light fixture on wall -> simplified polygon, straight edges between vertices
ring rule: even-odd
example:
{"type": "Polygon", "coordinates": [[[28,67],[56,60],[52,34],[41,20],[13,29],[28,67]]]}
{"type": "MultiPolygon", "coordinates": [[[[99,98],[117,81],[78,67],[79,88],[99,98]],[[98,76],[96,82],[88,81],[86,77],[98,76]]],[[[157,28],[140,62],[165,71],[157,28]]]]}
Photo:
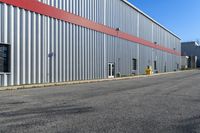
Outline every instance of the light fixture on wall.
{"type": "Polygon", "coordinates": [[[116,31],[120,31],[120,30],[119,26],[117,29],[116,27],[116,31]]]}

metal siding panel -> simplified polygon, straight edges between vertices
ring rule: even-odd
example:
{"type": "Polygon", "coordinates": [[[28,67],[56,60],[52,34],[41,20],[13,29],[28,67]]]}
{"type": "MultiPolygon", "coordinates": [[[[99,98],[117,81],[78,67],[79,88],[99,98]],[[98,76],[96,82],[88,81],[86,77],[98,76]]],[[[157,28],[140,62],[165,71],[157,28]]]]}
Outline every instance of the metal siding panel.
{"type": "Polygon", "coordinates": [[[32,46],[31,50],[32,50],[31,54],[32,53],[31,57],[32,55],[32,64],[31,62],[32,66],[32,75],[31,73],[32,77],[32,83],[36,83],[36,14],[34,13],[32,13],[32,30],[31,28],[32,34],[31,33],[32,37],[32,43],[31,41],[32,45],[30,46],[32,46]]]}
{"type": "Polygon", "coordinates": [[[20,85],[20,9],[16,8],[15,9],[15,31],[14,29],[15,35],[14,39],[15,45],[15,49],[14,47],[15,51],[15,55],[16,53],[15,58],[15,60],[14,58],[15,62],[15,66],[14,64],[15,68],[15,83],[16,85],[20,85]]]}
{"type": "MultiPolygon", "coordinates": [[[[59,55],[59,51],[58,46],[59,48],[58,39],[59,39],[58,34],[59,30],[58,32],[59,26],[58,21],[59,20],[55,19],[55,30],[54,28],[55,32],[55,36],[53,37],[55,37],[54,42],[55,58],[55,66],[54,70],[55,74],[55,82],[58,82],[59,81],[58,76],[59,76],[58,69],[59,69],[58,65],[59,55]]],[[[58,2],[56,0],[56,7],[58,7],[58,3],[57,5],[58,2]]]]}
{"type": "Polygon", "coordinates": [[[81,57],[82,63],[81,61],[82,67],[81,68],[82,76],[82,80],[84,80],[86,76],[84,75],[86,75],[85,70],[85,62],[86,64],[85,57],[86,59],[85,54],[85,44],[86,46],[85,39],[85,28],[83,28],[82,31],[82,36],[81,37],[82,43],[81,47],[82,51],[81,57]]]}
{"type": "MultiPolygon", "coordinates": [[[[76,71],[75,73],[76,69],[75,66],[76,64],[75,65],[76,61],[76,58],[75,53],[76,55],[75,51],[76,53],[75,48],[75,42],[76,38],[75,40],[76,34],[76,32],[75,25],[72,25],[72,29],[73,31],[72,36],[73,34],[72,39],[72,72],[73,70],[72,80],[75,80],[76,77],[75,76],[76,71]]],[[[74,5],[74,4],[73,3],[73,5],[74,5]]]]}
{"type": "Polygon", "coordinates": [[[42,46],[41,41],[41,16],[39,15],[37,15],[37,33],[36,31],[37,35],[36,52],[36,56],[37,54],[36,59],[37,65],[36,69],[37,67],[36,73],[37,71],[36,76],[37,74],[36,78],[36,82],[38,83],[41,83],[41,72],[42,74],[41,69],[41,57],[42,59],[41,52],[41,44],[42,46]]]}
{"type": "MultiPolygon", "coordinates": [[[[88,53],[89,53],[88,58],[88,62],[89,68],[88,66],[89,69],[88,71],[89,77],[90,80],[92,77],[92,61],[91,63],[92,59],[92,45],[91,47],[92,43],[92,39],[90,38],[92,35],[92,34],[91,30],[87,30],[89,31],[89,35],[88,38],[89,42],[88,45],[89,43],[88,48],[88,53]]],[[[91,4],[91,3],[90,2],[90,4],[91,4]]]]}
{"type": "MultiPolygon", "coordinates": [[[[149,61],[153,63],[153,59],[157,58],[152,48],[147,47],[114,37],[85,28],[73,25],[62,21],[47,17],[42,16],[32,12],[27,11],[1,3],[0,6],[0,41],[6,43],[11,43],[11,76],[1,77],[1,82],[8,83],[11,85],[51,82],[57,82],[73,80],[79,80],[99,78],[107,78],[107,68],[108,62],[115,62],[117,72],[118,58],[120,58],[120,68],[123,74],[129,75],[131,71],[132,58],[138,58],[138,71],[143,74],[145,68],[149,61]],[[48,54],[52,52],[55,54],[52,59],[48,58],[48,54]]],[[[148,19],[121,1],[116,1],[106,0],[102,1],[92,0],[75,1],[73,0],[67,1],[39,0],[42,2],[76,14],[87,18],[96,22],[101,23],[114,28],[120,28],[120,30],[153,42],[157,42],[163,46],[171,48],[176,48],[177,51],[181,51],[180,44],[180,40],[159,26],[153,23],[148,19]],[[103,5],[106,8],[102,8],[103,5]]],[[[169,72],[176,68],[176,63],[180,61],[180,57],[162,51],[156,50],[158,54],[158,65],[159,71],[164,71],[165,60],[167,60],[167,68],[169,72]]]]}
{"type": "MultiPolygon", "coordinates": [[[[0,3],[0,42],[3,42],[2,37],[2,33],[3,33],[2,29],[4,28],[2,28],[3,26],[2,21],[3,23],[3,12],[2,5],[4,4],[0,3]]],[[[2,78],[1,76],[1,80],[2,82],[2,78]]]]}
{"type": "Polygon", "coordinates": [[[3,35],[3,41],[4,43],[8,43],[8,6],[5,4],[3,4],[3,8],[4,12],[3,16],[4,20],[3,25],[3,33],[5,33],[1,35],[3,35]]]}
{"type": "Polygon", "coordinates": [[[74,63],[75,73],[75,80],[79,80],[78,69],[79,64],[78,51],[78,43],[79,37],[78,28],[80,27],[76,26],[75,27],[75,46],[74,44],[75,48],[74,46],[75,50],[74,48],[75,52],[74,50],[75,54],[75,63],[74,61],[75,65],[74,63]]]}
{"type": "Polygon", "coordinates": [[[85,40],[85,79],[88,79],[88,47],[87,49],[88,43],[88,38],[87,40],[88,36],[87,37],[88,34],[86,29],[84,30],[85,38],[84,36],[85,40]]]}
{"type": "MultiPolygon", "coordinates": [[[[13,33],[14,29],[14,8],[11,6],[9,6],[9,21],[10,19],[9,26],[10,24],[9,32],[10,34],[9,35],[10,37],[9,42],[11,46],[11,72],[9,85],[14,85],[14,45],[13,47],[14,41],[14,31],[13,33]]],[[[0,19],[0,30],[1,28],[1,18],[0,19]]],[[[0,6],[1,8],[1,3],[0,6]]],[[[1,32],[0,35],[1,37],[1,32]]],[[[1,38],[0,40],[1,42],[1,38]]],[[[0,15],[1,16],[1,13],[0,15]]]]}
{"type": "Polygon", "coordinates": [[[59,75],[59,82],[63,82],[63,77],[62,79],[63,75],[63,74],[62,70],[63,72],[62,68],[63,64],[62,57],[63,59],[63,53],[62,49],[64,49],[63,45],[62,34],[63,36],[62,29],[63,29],[62,24],[64,22],[60,21],[59,22],[59,73],[58,71],[59,75]]]}
{"type": "Polygon", "coordinates": [[[81,52],[82,54],[81,49],[82,51],[81,47],[82,43],[81,38],[81,33],[82,27],[78,26],[77,27],[77,31],[78,35],[77,39],[78,37],[77,44],[77,59],[78,57],[77,64],[78,62],[77,67],[77,78],[78,76],[77,80],[81,80],[81,66],[82,68],[81,59],[81,52]]]}
{"type": "Polygon", "coordinates": [[[25,65],[26,61],[26,42],[25,44],[26,39],[26,35],[27,35],[25,31],[26,22],[25,21],[25,10],[21,10],[21,30],[20,34],[22,35],[20,35],[21,39],[20,37],[21,42],[20,49],[21,47],[20,58],[21,62],[20,71],[21,77],[20,81],[21,79],[21,84],[26,84],[26,78],[25,76],[27,75],[25,75],[27,71],[26,68],[26,63],[25,65]]]}
{"type": "MultiPolygon", "coordinates": [[[[4,9],[3,7],[4,11],[4,26],[3,24],[4,28],[4,33],[3,31],[4,35],[3,33],[4,39],[3,38],[4,41],[2,42],[9,43],[9,39],[8,41],[9,37],[8,38],[9,34],[8,32],[10,27],[8,26],[9,18],[8,16],[9,14],[8,6],[5,4],[4,5],[4,9]]],[[[4,74],[3,79],[4,80],[3,85],[6,86],[9,84],[9,74],[4,74]]]]}
{"type": "Polygon", "coordinates": [[[47,36],[46,41],[46,52],[48,52],[44,55],[48,56],[46,58],[46,68],[45,66],[46,70],[46,79],[45,77],[46,82],[50,82],[50,60],[49,55],[51,51],[50,46],[50,18],[48,17],[46,17],[46,22],[45,20],[46,24],[46,28],[45,33],[46,31],[46,38],[47,36]]]}
{"type": "Polygon", "coordinates": [[[65,23],[64,21],[62,24],[63,29],[62,27],[62,34],[63,48],[61,48],[62,52],[62,56],[61,54],[62,58],[61,60],[62,62],[62,66],[60,74],[61,72],[62,74],[62,78],[63,80],[61,81],[66,81],[66,44],[67,46],[66,42],[66,38],[65,40],[66,35],[66,31],[65,28],[66,30],[65,23]]]}
{"type": "Polygon", "coordinates": [[[54,39],[55,41],[54,37],[55,31],[54,27],[55,23],[54,25],[55,21],[52,17],[50,22],[51,24],[50,30],[52,31],[50,31],[51,35],[50,34],[51,38],[50,36],[51,40],[50,41],[50,46],[51,52],[55,55],[51,57],[53,58],[50,58],[50,72],[49,70],[50,74],[50,82],[54,82],[56,80],[52,77],[55,77],[54,74],[55,76],[54,71],[54,65],[55,61],[54,63],[56,54],[54,47],[54,39]]]}
{"type": "Polygon", "coordinates": [[[67,81],[71,80],[70,79],[69,75],[70,77],[70,34],[69,36],[70,32],[70,26],[67,22],[66,26],[66,30],[64,31],[67,31],[66,36],[67,41],[66,39],[67,42],[66,45],[67,45],[66,49],[67,47],[66,51],[67,55],[66,56],[67,60],[66,64],[67,62],[66,66],[68,67],[66,69],[67,81]]]}
{"type": "Polygon", "coordinates": [[[70,28],[69,26],[70,30],[69,29],[70,34],[69,32],[70,37],[69,50],[70,55],[69,53],[70,61],[69,65],[70,63],[69,72],[70,73],[69,78],[70,82],[72,80],[73,72],[73,68],[72,70],[73,63],[72,65],[73,61],[72,62],[73,57],[72,52],[73,54],[72,49],[73,51],[72,47],[73,39],[72,41],[72,36],[73,32],[72,29],[73,29],[71,24],[69,24],[70,28]]]}
{"type": "Polygon", "coordinates": [[[27,30],[26,28],[27,33],[26,31],[27,35],[26,41],[27,49],[27,64],[26,62],[27,66],[26,66],[28,70],[27,71],[27,75],[26,73],[27,77],[26,75],[27,79],[27,84],[31,84],[31,70],[32,72],[31,64],[32,66],[31,61],[31,51],[32,53],[31,48],[31,38],[32,40],[31,33],[31,12],[28,11],[27,14],[27,28],[26,26],[27,30]]]}

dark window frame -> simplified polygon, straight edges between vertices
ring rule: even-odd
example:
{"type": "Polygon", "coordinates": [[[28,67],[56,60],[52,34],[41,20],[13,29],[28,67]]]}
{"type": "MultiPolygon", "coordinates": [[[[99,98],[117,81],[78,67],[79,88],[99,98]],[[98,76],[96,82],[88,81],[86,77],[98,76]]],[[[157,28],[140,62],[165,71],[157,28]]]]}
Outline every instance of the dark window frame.
{"type": "Polygon", "coordinates": [[[6,47],[7,49],[7,53],[3,53],[5,52],[3,49],[2,53],[0,50],[0,58],[7,58],[5,59],[8,61],[4,62],[4,59],[2,59],[2,60],[3,64],[2,62],[3,68],[0,68],[0,73],[10,73],[11,71],[11,45],[6,43],[0,43],[0,49],[1,51],[1,47],[6,47]]]}
{"type": "Polygon", "coordinates": [[[108,76],[111,76],[111,73],[113,77],[115,77],[115,73],[116,73],[115,67],[116,67],[114,62],[109,62],[108,65],[108,76]],[[110,71],[111,69],[111,65],[112,67],[112,71],[110,71]]]}
{"type": "Polygon", "coordinates": [[[132,70],[137,70],[137,60],[138,59],[134,58],[132,60],[132,70]]]}
{"type": "Polygon", "coordinates": [[[177,63],[177,70],[181,69],[180,68],[180,65],[181,64],[177,63]]]}
{"type": "Polygon", "coordinates": [[[155,59],[154,64],[154,70],[157,70],[157,61],[155,59]]]}

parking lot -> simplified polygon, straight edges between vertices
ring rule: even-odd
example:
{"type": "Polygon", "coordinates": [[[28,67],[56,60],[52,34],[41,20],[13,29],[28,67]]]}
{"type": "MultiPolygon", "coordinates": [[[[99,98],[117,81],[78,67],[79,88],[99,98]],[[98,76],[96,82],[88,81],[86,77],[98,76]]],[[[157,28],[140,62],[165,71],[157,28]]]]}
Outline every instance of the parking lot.
{"type": "Polygon", "coordinates": [[[165,75],[142,78],[94,83],[62,86],[45,88],[37,88],[24,90],[6,91],[0,91],[0,132],[13,133],[15,132],[20,133],[24,132],[33,133],[45,132],[52,133],[56,132],[71,133],[152,133],[196,133],[200,132],[200,71],[196,70],[165,75]]]}

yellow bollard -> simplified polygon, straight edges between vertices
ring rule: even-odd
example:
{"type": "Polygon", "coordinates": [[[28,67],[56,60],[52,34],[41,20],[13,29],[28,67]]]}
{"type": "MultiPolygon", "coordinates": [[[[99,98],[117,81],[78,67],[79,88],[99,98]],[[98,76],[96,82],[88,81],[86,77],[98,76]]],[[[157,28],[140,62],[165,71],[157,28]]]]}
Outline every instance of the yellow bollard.
{"type": "Polygon", "coordinates": [[[146,70],[145,71],[146,75],[152,75],[153,74],[151,66],[147,66],[146,70]]]}

